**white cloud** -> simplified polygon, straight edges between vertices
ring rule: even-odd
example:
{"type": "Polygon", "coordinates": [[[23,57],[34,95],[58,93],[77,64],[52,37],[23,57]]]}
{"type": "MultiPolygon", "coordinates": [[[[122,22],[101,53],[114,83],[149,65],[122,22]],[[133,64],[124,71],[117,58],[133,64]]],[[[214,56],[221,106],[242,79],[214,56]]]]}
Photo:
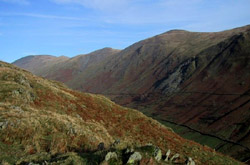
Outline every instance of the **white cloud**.
{"type": "Polygon", "coordinates": [[[172,22],[185,21],[190,21],[194,19],[198,15],[195,9],[198,5],[205,0],[154,0],[153,2],[150,0],[50,0],[53,2],[61,5],[65,5],[74,4],[78,5],[98,11],[97,14],[101,20],[107,23],[111,23],[134,24],[168,24],[172,22]]]}
{"type": "Polygon", "coordinates": [[[29,5],[30,4],[28,0],[0,0],[0,2],[4,2],[9,3],[23,5],[29,5]]]}
{"type": "Polygon", "coordinates": [[[31,17],[40,18],[51,19],[55,19],[70,20],[86,20],[88,19],[77,17],[69,17],[65,16],[49,15],[44,14],[28,13],[0,13],[1,16],[22,16],[31,17]]]}

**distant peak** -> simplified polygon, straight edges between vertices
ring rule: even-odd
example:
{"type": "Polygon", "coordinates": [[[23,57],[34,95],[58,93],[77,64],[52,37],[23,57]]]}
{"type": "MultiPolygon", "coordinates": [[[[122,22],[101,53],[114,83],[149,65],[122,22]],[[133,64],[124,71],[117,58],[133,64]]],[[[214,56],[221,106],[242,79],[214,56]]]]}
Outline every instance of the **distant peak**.
{"type": "Polygon", "coordinates": [[[189,32],[189,31],[178,29],[172,29],[174,30],[170,30],[165,33],[178,33],[189,32]]]}
{"type": "Polygon", "coordinates": [[[113,48],[109,47],[105,47],[99,50],[106,50],[104,49],[109,50],[113,50],[113,48]]]}
{"type": "Polygon", "coordinates": [[[60,56],[57,57],[59,58],[69,58],[69,57],[62,55],[60,56]]]}
{"type": "Polygon", "coordinates": [[[109,47],[105,47],[96,51],[116,51],[120,49],[116,49],[109,47]]]}
{"type": "Polygon", "coordinates": [[[104,53],[107,53],[119,51],[121,50],[111,48],[109,47],[104,47],[106,48],[99,49],[88,54],[104,53]]]}
{"type": "Polygon", "coordinates": [[[39,55],[35,55],[25,56],[27,57],[31,57],[42,58],[40,57],[45,58],[43,57],[48,58],[55,58],[57,57],[53,55],[41,54],[42,55],[37,54],[39,55]]]}

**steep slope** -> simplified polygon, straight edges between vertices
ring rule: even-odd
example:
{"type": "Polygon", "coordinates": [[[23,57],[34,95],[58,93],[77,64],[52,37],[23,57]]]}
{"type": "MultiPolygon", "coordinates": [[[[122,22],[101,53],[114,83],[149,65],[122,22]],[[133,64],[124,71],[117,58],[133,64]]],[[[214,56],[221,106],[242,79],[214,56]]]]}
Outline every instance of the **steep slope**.
{"type": "Polygon", "coordinates": [[[145,145],[149,143],[159,146],[163,152],[170,148],[172,155],[176,153],[181,155],[178,161],[185,162],[185,156],[192,157],[197,164],[239,164],[235,160],[217,153],[208,147],[199,145],[193,142],[183,139],[166,127],[137,111],[119,106],[103,96],[77,92],[69,89],[57,82],[51,81],[35,76],[28,72],[13,66],[6,63],[0,62],[0,160],[3,163],[11,163],[24,164],[26,160],[40,160],[44,157],[49,161],[60,161],[65,159],[71,155],[72,161],[81,160],[85,158],[83,153],[87,153],[96,150],[98,144],[103,143],[103,147],[109,147],[117,138],[120,141],[119,148],[123,148],[129,146],[133,147],[145,145]],[[63,157],[57,155],[71,153],[63,157]]]}
{"type": "Polygon", "coordinates": [[[53,71],[45,77],[65,82],[70,87],[78,90],[104,94],[119,104],[138,109],[150,116],[173,128],[183,136],[197,141],[210,146],[218,150],[233,156],[242,161],[246,161],[250,159],[249,124],[250,113],[249,108],[250,72],[250,64],[249,60],[250,52],[250,26],[245,26],[231,30],[213,33],[201,33],[178,30],[173,30],[151,38],[138,42],[116,54],[108,56],[104,60],[85,69],[83,72],[79,72],[65,81],[64,72],[53,71]]]}

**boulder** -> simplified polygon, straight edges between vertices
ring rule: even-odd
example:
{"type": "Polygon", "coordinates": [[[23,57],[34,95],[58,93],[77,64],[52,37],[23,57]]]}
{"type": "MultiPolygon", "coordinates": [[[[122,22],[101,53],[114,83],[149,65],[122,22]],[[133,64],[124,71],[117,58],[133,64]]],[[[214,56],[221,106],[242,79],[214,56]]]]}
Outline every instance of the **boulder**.
{"type": "Polygon", "coordinates": [[[127,164],[132,164],[141,160],[142,158],[141,154],[139,152],[135,152],[129,157],[129,161],[128,159],[127,164]]]}
{"type": "Polygon", "coordinates": [[[169,158],[171,151],[169,148],[168,151],[167,150],[165,161],[168,162],[169,160],[169,158]]]}
{"type": "Polygon", "coordinates": [[[157,147],[155,150],[154,154],[154,158],[159,162],[162,158],[162,154],[161,149],[157,147]]]}
{"type": "Polygon", "coordinates": [[[173,156],[170,160],[172,162],[176,160],[178,158],[179,158],[180,155],[177,153],[174,155],[173,156]]]}
{"type": "Polygon", "coordinates": [[[118,159],[118,157],[116,153],[117,152],[108,152],[105,157],[105,161],[108,161],[112,159],[118,159]]]}

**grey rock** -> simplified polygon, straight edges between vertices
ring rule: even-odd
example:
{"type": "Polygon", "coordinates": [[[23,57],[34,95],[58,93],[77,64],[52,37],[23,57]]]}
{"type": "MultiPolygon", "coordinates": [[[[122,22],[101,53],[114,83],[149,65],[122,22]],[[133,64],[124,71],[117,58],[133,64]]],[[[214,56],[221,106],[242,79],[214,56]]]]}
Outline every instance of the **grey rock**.
{"type": "Polygon", "coordinates": [[[178,91],[180,89],[179,87],[185,79],[186,79],[195,71],[196,67],[196,63],[194,59],[190,59],[183,63],[179,66],[173,72],[169,73],[167,79],[164,79],[157,88],[161,90],[166,94],[172,93],[174,90],[175,92],[178,91]]]}
{"type": "Polygon", "coordinates": [[[167,150],[165,161],[168,162],[169,160],[169,158],[171,151],[169,148],[168,151],[167,150]]]}
{"type": "Polygon", "coordinates": [[[129,157],[129,161],[128,159],[127,164],[134,164],[136,162],[141,160],[142,158],[141,154],[139,152],[135,152],[129,157]]]}
{"type": "Polygon", "coordinates": [[[116,153],[114,152],[108,152],[106,156],[105,157],[105,161],[109,161],[111,159],[118,159],[118,157],[116,153]]]}
{"type": "Polygon", "coordinates": [[[154,152],[154,158],[158,161],[160,161],[162,158],[162,154],[161,149],[157,147],[154,152]]]}
{"type": "Polygon", "coordinates": [[[173,156],[170,160],[172,162],[176,160],[178,158],[179,158],[180,155],[177,153],[174,155],[173,156]]]}

